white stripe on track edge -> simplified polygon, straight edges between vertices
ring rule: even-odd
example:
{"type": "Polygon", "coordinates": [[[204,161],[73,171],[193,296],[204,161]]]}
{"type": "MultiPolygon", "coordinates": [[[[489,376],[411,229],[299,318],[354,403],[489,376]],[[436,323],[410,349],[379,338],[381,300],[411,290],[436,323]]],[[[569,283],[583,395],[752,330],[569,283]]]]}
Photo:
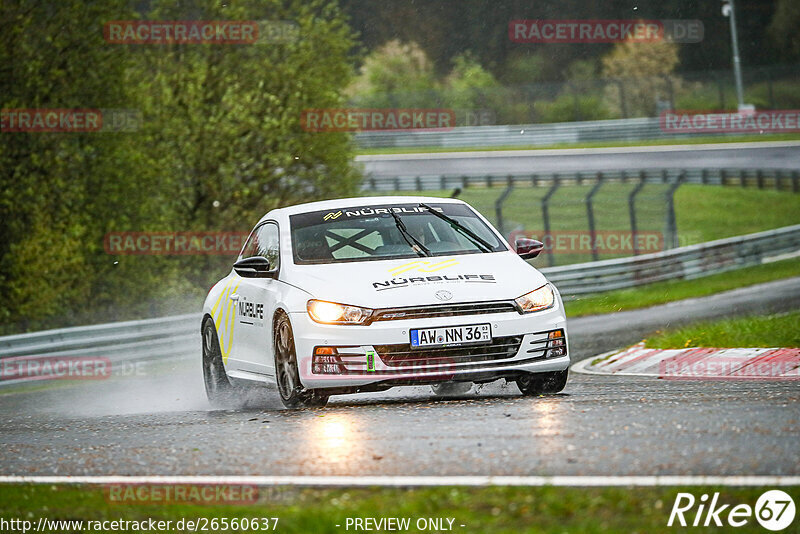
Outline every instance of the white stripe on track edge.
{"type": "Polygon", "coordinates": [[[120,484],[209,484],[270,486],[275,485],[340,487],[369,486],[402,487],[415,486],[551,486],[574,487],[633,486],[800,486],[800,476],[773,476],[653,475],[631,476],[0,476],[0,484],[16,483],[105,485],[120,484]]]}

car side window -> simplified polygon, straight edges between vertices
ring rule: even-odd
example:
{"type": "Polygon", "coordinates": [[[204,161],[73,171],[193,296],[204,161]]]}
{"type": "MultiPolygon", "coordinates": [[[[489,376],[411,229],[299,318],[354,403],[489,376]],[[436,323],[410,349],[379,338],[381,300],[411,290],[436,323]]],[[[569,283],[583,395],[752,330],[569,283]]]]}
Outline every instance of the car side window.
{"type": "Polygon", "coordinates": [[[265,223],[257,228],[251,235],[243,248],[240,259],[243,259],[255,256],[265,256],[270,262],[270,269],[275,271],[279,266],[279,233],[277,224],[273,223],[265,223]]]}

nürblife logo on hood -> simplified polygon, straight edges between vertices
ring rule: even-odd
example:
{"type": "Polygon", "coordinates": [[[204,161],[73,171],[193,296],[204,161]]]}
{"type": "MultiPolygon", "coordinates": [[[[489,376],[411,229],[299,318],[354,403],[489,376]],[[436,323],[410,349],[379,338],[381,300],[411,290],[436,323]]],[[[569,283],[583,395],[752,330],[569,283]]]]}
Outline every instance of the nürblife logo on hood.
{"type": "Polygon", "coordinates": [[[377,291],[422,285],[433,284],[467,282],[474,283],[496,283],[494,274],[425,274],[441,271],[454,267],[459,264],[458,260],[452,258],[440,261],[426,260],[415,260],[387,270],[393,277],[382,281],[372,281],[372,287],[377,291]],[[425,276],[398,276],[410,272],[421,273],[425,276]]]}

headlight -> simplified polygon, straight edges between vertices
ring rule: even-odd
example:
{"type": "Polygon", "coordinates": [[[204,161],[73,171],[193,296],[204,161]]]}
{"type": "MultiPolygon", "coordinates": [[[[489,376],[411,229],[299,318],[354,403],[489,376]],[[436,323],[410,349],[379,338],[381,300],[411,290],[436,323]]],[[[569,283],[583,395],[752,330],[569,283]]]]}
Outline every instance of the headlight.
{"type": "Polygon", "coordinates": [[[341,304],[318,300],[309,300],[307,304],[307,309],[310,316],[316,322],[328,324],[364,324],[370,317],[372,313],[371,309],[341,304]]]}
{"type": "Polygon", "coordinates": [[[553,291],[549,284],[545,284],[537,289],[515,299],[516,304],[522,313],[529,313],[546,309],[552,307],[555,299],[553,291]]]}

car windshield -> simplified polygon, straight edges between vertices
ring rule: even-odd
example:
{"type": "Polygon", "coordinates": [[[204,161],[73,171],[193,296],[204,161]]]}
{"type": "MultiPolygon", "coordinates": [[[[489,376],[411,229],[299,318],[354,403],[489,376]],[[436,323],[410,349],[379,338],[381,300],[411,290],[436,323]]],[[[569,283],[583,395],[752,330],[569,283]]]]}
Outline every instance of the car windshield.
{"type": "Polygon", "coordinates": [[[473,210],[462,204],[430,204],[431,208],[455,221],[458,225],[435,215],[427,208],[416,204],[407,204],[372,206],[362,206],[297,214],[290,217],[293,256],[295,264],[314,264],[377,260],[382,259],[483,253],[504,251],[508,249],[473,210]],[[460,229],[458,224],[467,230],[460,229]]]}

